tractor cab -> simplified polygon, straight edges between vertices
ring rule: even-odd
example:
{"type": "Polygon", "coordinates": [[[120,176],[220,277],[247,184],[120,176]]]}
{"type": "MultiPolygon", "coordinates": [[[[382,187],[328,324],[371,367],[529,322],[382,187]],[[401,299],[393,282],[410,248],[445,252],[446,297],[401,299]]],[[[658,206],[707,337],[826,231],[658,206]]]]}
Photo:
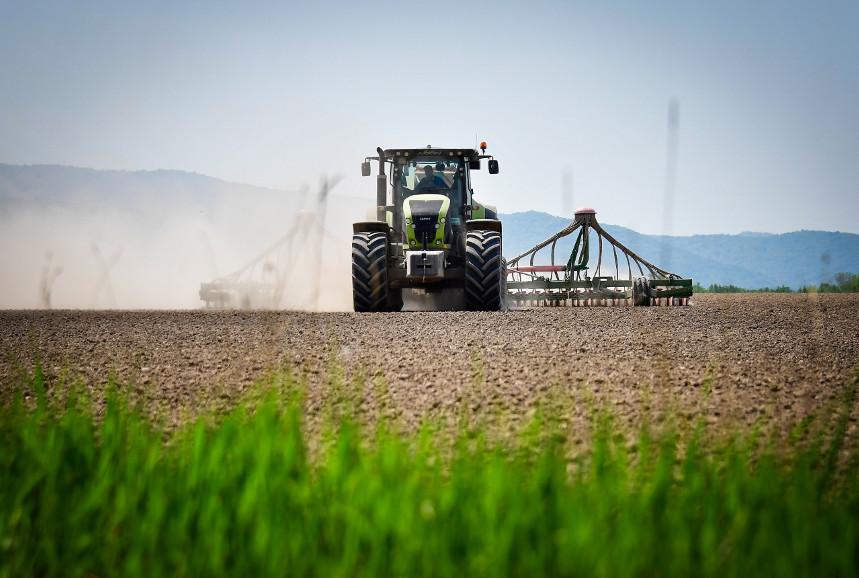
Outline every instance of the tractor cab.
{"type": "Polygon", "coordinates": [[[498,174],[498,161],[485,153],[486,143],[481,143],[480,150],[460,148],[441,148],[377,149],[378,156],[366,158],[362,166],[362,175],[371,176],[371,161],[378,161],[376,221],[353,224],[353,290],[356,310],[367,311],[397,309],[403,305],[399,293],[403,289],[420,289],[424,291],[465,290],[469,309],[497,309],[501,307],[500,280],[500,250],[501,228],[495,208],[478,203],[474,198],[470,171],[481,170],[481,160],[488,159],[489,173],[498,174]],[[377,299],[375,291],[364,279],[380,279],[367,268],[371,260],[371,234],[384,234],[385,263],[383,299],[377,299]],[[492,258],[485,275],[483,269],[469,273],[469,237],[472,242],[489,248],[471,260],[483,261],[492,258]],[[469,282],[474,286],[474,295],[468,299],[469,282]]]}
{"type": "MultiPolygon", "coordinates": [[[[457,149],[427,147],[420,149],[390,149],[382,151],[387,163],[389,181],[386,185],[384,205],[386,214],[377,216],[385,220],[394,231],[395,241],[401,243],[405,249],[455,249],[463,243],[456,243],[465,233],[464,222],[473,219],[498,219],[494,207],[482,205],[474,200],[471,182],[471,170],[481,170],[481,159],[490,158],[490,173],[498,173],[498,163],[488,155],[473,149],[457,149]]],[[[364,174],[369,174],[369,158],[365,161],[364,174]]]]}

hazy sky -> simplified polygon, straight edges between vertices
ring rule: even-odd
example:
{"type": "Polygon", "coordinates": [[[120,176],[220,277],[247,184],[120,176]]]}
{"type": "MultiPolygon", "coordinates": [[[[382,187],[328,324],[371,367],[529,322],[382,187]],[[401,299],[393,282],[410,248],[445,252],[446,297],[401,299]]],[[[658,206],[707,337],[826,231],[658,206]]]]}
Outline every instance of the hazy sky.
{"type": "Polygon", "coordinates": [[[755,231],[781,232],[800,228],[859,231],[859,2],[513,2],[268,3],[164,2],[0,2],[0,163],[56,163],[100,168],[189,170],[240,182],[289,189],[316,182],[321,173],[344,175],[339,192],[373,199],[374,180],[360,178],[359,163],[377,147],[473,146],[476,132],[501,162],[501,175],[481,173],[476,186],[481,198],[506,212],[533,209],[560,214],[562,173],[573,173],[575,205],[596,206],[603,221],[663,233],[667,101],[680,101],[679,166],[673,234],[755,231]]]}

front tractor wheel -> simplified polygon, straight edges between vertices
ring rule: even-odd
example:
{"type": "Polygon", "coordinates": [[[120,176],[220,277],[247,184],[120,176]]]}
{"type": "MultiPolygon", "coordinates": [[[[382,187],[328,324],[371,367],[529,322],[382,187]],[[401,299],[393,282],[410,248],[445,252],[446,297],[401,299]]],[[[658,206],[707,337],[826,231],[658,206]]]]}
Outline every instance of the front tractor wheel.
{"type": "Polygon", "coordinates": [[[390,311],[402,309],[402,300],[400,290],[391,289],[388,282],[387,261],[388,247],[386,234],[381,232],[354,233],[352,241],[352,278],[354,311],[359,312],[390,311]]]}
{"type": "Polygon", "coordinates": [[[500,232],[489,230],[472,230],[466,234],[465,296],[467,309],[496,311],[503,309],[504,297],[504,267],[502,259],[502,238],[500,232]]]}

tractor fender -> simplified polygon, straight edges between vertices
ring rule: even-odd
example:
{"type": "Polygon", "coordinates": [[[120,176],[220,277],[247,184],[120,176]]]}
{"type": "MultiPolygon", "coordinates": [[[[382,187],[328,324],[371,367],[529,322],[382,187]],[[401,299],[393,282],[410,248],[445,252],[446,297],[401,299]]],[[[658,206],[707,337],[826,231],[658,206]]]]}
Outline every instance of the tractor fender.
{"type": "Polygon", "coordinates": [[[487,230],[496,231],[500,233],[502,232],[502,225],[501,221],[494,219],[475,219],[466,221],[466,231],[481,230],[487,230]]]}
{"type": "Polygon", "coordinates": [[[388,233],[389,227],[387,223],[379,221],[368,221],[364,222],[353,223],[353,233],[370,233],[375,232],[388,233]]]}
{"type": "Polygon", "coordinates": [[[473,219],[497,219],[497,210],[495,206],[489,205],[485,205],[475,201],[472,206],[472,214],[473,219]]]}

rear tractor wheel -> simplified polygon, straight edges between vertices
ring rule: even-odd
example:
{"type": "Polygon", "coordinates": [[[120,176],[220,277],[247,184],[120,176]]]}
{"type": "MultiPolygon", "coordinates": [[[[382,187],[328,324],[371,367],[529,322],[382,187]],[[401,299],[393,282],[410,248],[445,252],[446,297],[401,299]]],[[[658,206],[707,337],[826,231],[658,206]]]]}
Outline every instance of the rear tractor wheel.
{"type": "Polygon", "coordinates": [[[466,309],[471,310],[480,310],[497,311],[503,308],[505,293],[505,283],[504,264],[502,258],[502,238],[500,232],[491,230],[473,230],[467,233],[466,242],[465,291],[466,309]]]}

